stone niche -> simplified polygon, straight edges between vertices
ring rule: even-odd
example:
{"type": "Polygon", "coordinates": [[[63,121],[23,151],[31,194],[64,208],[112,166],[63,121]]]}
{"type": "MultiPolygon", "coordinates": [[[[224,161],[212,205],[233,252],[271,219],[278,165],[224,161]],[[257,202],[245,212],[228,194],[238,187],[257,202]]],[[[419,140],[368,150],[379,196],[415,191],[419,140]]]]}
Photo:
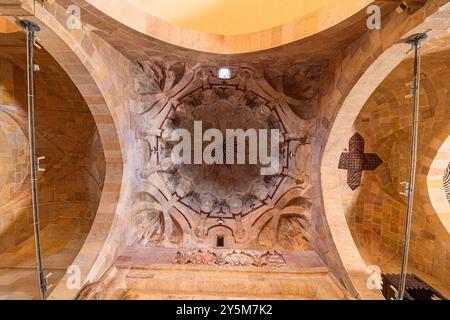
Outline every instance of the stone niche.
{"type": "MultiPolygon", "coordinates": [[[[134,79],[133,86],[134,97],[132,102],[136,144],[135,165],[136,178],[133,188],[133,207],[129,221],[128,245],[147,246],[157,245],[168,246],[246,248],[281,248],[301,250],[310,250],[311,232],[311,199],[310,162],[311,142],[314,135],[319,102],[319,85],[322,72],[321,66],[296,64],[285,66],[262,64],[253,65],[231,64],[232,77],[228,80],[218,79],[217,72],[219,65],[206,65],[173,59],[153,59],[135,62],[133,70],[134,79]],[[279,168],[269,175],[261,175],[262,164],[227,164],[226,157],[237,150],[236,140],[230,142],[226,135],[226,129],[279,130],[279,136],[271,147],[278,151],[279,168]],[[214,155],[223,160],[224,164],[175,164],[171,157],[178,142],[173,140],[172,134],[179,128],[194,134],[196,121],[202,121],[202,130],[217,129],[225,136],[221,146],[214,155]]],[[[203,149],[210,143],[201,142],[203,149]]]]}

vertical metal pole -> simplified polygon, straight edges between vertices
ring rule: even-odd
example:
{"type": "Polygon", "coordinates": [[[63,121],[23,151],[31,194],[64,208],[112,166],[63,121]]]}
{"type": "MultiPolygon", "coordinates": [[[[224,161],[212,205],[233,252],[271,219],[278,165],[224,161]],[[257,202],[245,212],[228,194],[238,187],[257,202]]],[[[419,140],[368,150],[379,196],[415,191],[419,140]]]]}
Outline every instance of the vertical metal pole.
{"type": "Polygon", "coordinates": [[[417,154],[418,135],[420,92],[420,69],[421,65],[420,54],[421,42],[428,37],[426,33],[420,33],[412,36],[407,41],[412,45],[415,54],[414,67],[414,80],[412,85],[413,105],[413,115],[412,131],[410,151],[410,163],[409,182],[406,188],[408,198],[407,205],[407,209],[402,258],[401,274],[398,295],[398,300],[403,300],[406,286],[407,268],[408,260],[413,208],[416,172],[417,154]]]}
{"type": "Polygon", "coordinates": [[[40,31],[40,27],[34,22],[27,20],[21,20],[20,23],[26,30],[27,34],[27,83],[28,119],[30,159],[32,205],[33,213],[35,250],[36,262],[40,294],[40,298],[44,301],[47,290],[47,280],[44,272],[40,234],[40,217],[38,203],[38,188],[37,184],[38,168],[38,161],[36,155],[35,123],[34,88],[34,66],[33,59],[35,39],[35,33],[40,31]]]}

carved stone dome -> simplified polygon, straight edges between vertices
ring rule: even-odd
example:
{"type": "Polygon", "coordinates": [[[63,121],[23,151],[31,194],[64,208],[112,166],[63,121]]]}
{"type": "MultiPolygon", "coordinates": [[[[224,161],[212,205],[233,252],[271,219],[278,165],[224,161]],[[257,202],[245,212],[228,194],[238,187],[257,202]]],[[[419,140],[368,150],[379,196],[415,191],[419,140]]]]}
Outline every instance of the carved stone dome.
{"type": "MultiPolygon", "coordinates": [[[[219,86],[217,87],[197,90],[181,100],[181,103],[163,124],[163,130],[171,131],[175,128],[187,129],[194,138],[194,121],[201,121],[203,133],[209,129],[219,129],[224,139],[218,156],[223,160],[223,164],[183,164],[179,166],[172,172],[166,172],[165,179],[176,191],[184,203],[199,213],[204,212],[216,217],[230,217],[234,214],[246,214],[259,205],[268,197],[274,194],[277,184],[281,181],[280,171],[274,175],[268,176],[261,175],[262,164],[249,164],[249,150],[251,142],[247,139],[245,148],[247,164],[227,164],[226,158],[233,152],[236,161],[238,149],[235,137],[228,139],[225,132],[230,129],[241,129],[245,131],[252,129],[258,130],[262,129],[269,130],[276,129],[282,132],[282,126],[278,117],[268,106],[267,101],[253,93],[241,91],[232,86],[219,86]]],[[[283,164],[286,150],[280,140],[278,162],[283,164]]],[[[173,144],[169,141],[164,145],[168,153],[172,151],[173,144]]],[[[204,149],[209,143],[203,142],[204,149]]]]}
{"type": "MultiPolygon", "coordinates": [[[[151,224],[143,230],[135,223],[135,234],[141,243],[162,243],[167,246],[180,241],[191,246],[215,243],[217,237],[223,235],[226,239],[226,246],[241,247],[270,247],[272,240],[280,242],[284,235],[274,238],[268,233],[278,230],[291,234],[285,246],[308,247],[309,235],[298,243],[290,241],[299,234],[308,235],[311,222],[310,146],[318,102],[310,92],[317,92],[320,67],[299,65],[283,66],[288,72],[278,66],[268,67],[263,70],[248,65],[232,67],[232,79],[224,80],[217,77],[218,66],[198,66],[179,61],[147,60],[136,65],[136,79],[134,86],[137,96],[134,102],[137,126],[137,134],[141,167],[136,168],[139,188],[143,191],[138,194],[134,216],[139,222],[143,219],[151,224]],[[246,153],[246,161],[228,163],[225,158],[237,150],[238,139],[227,135],[228,130],[239,130],[245,136],[245,153],[249,150],[250,142],[246,131],[253,128],[256,135],[268,133],[265,153],[269,159],[277,158],[277,168],[269,175],[261,175],[261,169],[274,168],[273,164],[250,161],[250,155],[246,153]],[[195,160],[194,150],[202,148],[202,154],[215,139],[205,139],[204,134],[212,128],[221,138],[214,148],[214,163],[210,164],[195,160]],[[185,155],[184,148],[178,148],[184,134],[190,138],[186,153],[193,162],[184,162],[185,155]],[[181,162],[172,156],[180,149],[181,162]],[[194,138],[200,122],[200,138],[194,138]],[[302,214],[294,214],[300,209],[302,214]]],[[[259,157],[260,146],[257,138],[257,152],[259,157]]]]}

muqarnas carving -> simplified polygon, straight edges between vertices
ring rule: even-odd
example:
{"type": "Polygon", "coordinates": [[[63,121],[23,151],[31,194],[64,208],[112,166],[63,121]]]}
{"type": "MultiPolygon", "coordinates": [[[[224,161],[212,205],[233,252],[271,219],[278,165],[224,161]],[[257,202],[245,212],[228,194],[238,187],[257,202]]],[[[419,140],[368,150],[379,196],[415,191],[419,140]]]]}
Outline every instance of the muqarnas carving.
{"type": "Polygon", "coordinates": [[[131,215],[131,229],[137,242],[136,244],[140,246],[145,246],[159,244],[163,242],[177,244],[181,242],[182,238],[182,232],[179,224],[176,219],[166,212],[158,201],[150,195],[144,192],[139,194],[137,205],[135,206],[131,215]]]}
{"type": "Polygon", "coordinates": [[[300,215],[294,215],[288,215],[282,216],[279,223],[278,238],[278,242],[280,246],[284,248],[297,250],[302,251],[311,249],[310,243],[311,239],[311,221],[307,217],[300,215]]]}
{"type": "Polygon", "coordinates": [[[287,204],[283,205],[284,200],[279,207],[275,208],[267,214],[272,216],[265,225],[258,237],[258,244],[263,247],[283,249],[302,251],[306,251],[311,249],[311,234],[312,230],[311,223],[311,202],[307,199],[301,197],[297,197],[290,200],[287,204]]]}
{"type": "MultiPolygon", "coordinates": [[[[269,196],[273,195],[280,180],[281,171],[272,176],[264,176],[260,174],[261,165],[230,165],[225,162],[227,154],[237,151],[236,142],[224,140],[223,149],[219,156],[224,159],[224,164],[209,165],[205,164],[186,164],[179,166],[171,172],[165,172],[165,179],[172,187],[182,202],[200,214],[204,213],[218,217],[231,217],[237,214],[246,214],[250,212],[269,196]]],[[[276,114],[267,105],[267,101],[251,92],[238,90],[232,86],[214,86],[211,88],[199,89],[181,99],[180,104],[169,116],[162,126],[164,132],[170,131],[174,128],[187,129],[194,137],[194,121],[201,121],[203,125],[203,130],[218,129],[226,136],[226,129],[277,129],[283,132],[282,126],[276,114]]],[[[163,138],[163,148],[170,153],[174,143],[163,138]]],[[[279,144],[280,163],[286,162],[282,159],[287,156],[283,149],[282,140],[279,144]]]]}
{"type": "MultiPolygon", "coordinates": [[[[232,65],[233,77],[227,81],[216,77],[217,66],[204,66],[170,58],[151,60],[137,63],[135,67],[136,79],[134,83],[136,96],[134,103],[137,146],[136,192],[145,192],[158,201],[162,210],[134,212],[131,228],[141,245],[160,243],[188,246],[207,245],[215,246],[216,235],[226,235],[226,247],[247,248],[258,246],[308,250],[310,239],[310,208],[300,205],[286,205],[290,200],[301,199],[308,202],[311,196],[310,163],[311,150],[310,146],[315,130],[321,67],[296,64],[275,67],[262,65],[232,65]],[[204,165],[172,164],[171,151],[175,144],[170,138],[174,129],[181,128],[192,130],[194,120],[203,120],[203,129],[279,129],[280,171],[270,176],[260,176],[259,165],[204,165]],[[268,230],[281,234],[271,243],[258,242],[268,230]]],[[[227,142],[223,144],[222,157],[231,151],[227,142]]]]}
{"type": "Polygon", "coordinates": [[[301,64],[294,64],[286,69],[275,67],[266,69],[264,73],[265,80],[277,91],[285,94],[287,103],[298,116],[304,119],[311,119],[315,117],[319,108],[319,94],[321,73],[322,71],[321,66],[308,66],[301,64]]]}
{"type": "Polygon", "coordinates": [[[154,106],[158,104],[160,105],[166,103],[171,94],[176,94],[178,90],[176,87],[185,75],[186,71],[185,64],[179,61],[169,62],[171,61],[155,60],[150,60],[148,61],[141,61],[137,62],[134,68],[135,77],[134,88],[138,98],[136,111],[142,113],[151,110],[154,106]]]}
{"type": "Polygon", "coordinates": [[[133,223],[137,228],[137,236],[140,241],[140,245],[145,245],[149,243],[158,243],[162,240],[164,229],[164,220],[161,212],[153,209],[145,209],[140,211],[134,215],[133,223]]]}

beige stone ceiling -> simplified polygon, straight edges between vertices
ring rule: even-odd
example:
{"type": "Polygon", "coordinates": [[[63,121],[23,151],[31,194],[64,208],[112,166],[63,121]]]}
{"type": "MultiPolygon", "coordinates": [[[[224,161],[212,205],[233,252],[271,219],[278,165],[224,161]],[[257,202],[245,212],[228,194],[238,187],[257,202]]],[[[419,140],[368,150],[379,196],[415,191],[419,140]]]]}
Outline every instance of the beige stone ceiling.
{"type": "MultiPolygon", "coordinates": [[[[100,0],[83,0],[77,2],[82,8],[81,12],[82,22],[90,25],[112,44],[121,51],[125,50],[129,52],[127,56],[131,57],[143,51],[150,52],[158,47],[164,47],[168,44],[175,45],[170,50],[185,54],[204,52],[222,54],[237,54],[255,52],[272,49],[291,44],[300,40],[308,40],[308,46],[291,48],[301,57],[304,51],[306,56],[312,50],[320,56],[319,48],[334,51],[334,44],[341,44],[351,38],[366,31],[366,6],[373,2],[366,0],[348,0],[345,6],[341,6],[341,1],[333,0],[322,0],[318,3],[329,4],[320,6],[315,1],[308,5],[314,13],[308,14],[286,24],[255,32],[235,35],[220,35],[201,32],[168,22],[151,14],[127,0],[116,0],[112,6],[110,1],[100,0]],[[311,36],[320,35],[315,41],[311,41],[311,36]],[[346,30],[337,36],[336,30],[346,30]],[[160,40],[165,44],[161,46],[160,40]]],[[[381,8],[382,15],[385,16],[392,12],[399,4],[395,1],[374,1],[381,8]]],[[[67,16],[65,10],[56,15],[62,24],[66,24],[67,16]]],[[[56,0],[65,8],[75,2],[64,0],[56,0]]],[[[48,3],[44,5],[52,11],[56,8],[48,3]]],[[[258,19],[246,19],[246,21],[258,21],[258,19]]],[[[285,54],[284,48],[277,53],[285,54]]],[[[227,20],[226,24],[230,27],[231,23],[227,20]]],[[[235,22],[236,26],[239,28],[239,22],[235,22]]]]}
{"type": "Polygon", "coordinates": [[[169,22],[191,29],[214,34],[227,35],[240,34],[260,31],[284,24],[300,17],[305,16],[333,2],[335,0],[317,0],[313,1],[303,0],[287,0],[283,1],[271,0],[248,0],[244,1],[224,0],[127,0],[132,4],[144,10],[149,13],[169,22]]]}
{"type": "MultiPolygon", "coordinates": [[[[124,182],[134,179],[136,155],[135,140],[136,118],[130,120],[136,111],[128,85],[134,81],[133,75],[127,73],[130,67],[151,57],[156,57],[165,63],[181,58],[189,70],[197,62],[213,69],[223,63],[245,64],[265,67],[272,64],[275,68],[300,63],[322,67],[327,77],[322,88],[324,95],[312,152],[318,162],[324,144],[328,141],[323,131],[328,129],[333,118],[330,113],[337,113],[341,102],[358,78],[381,52],[394,43],[422,19],[419,15],[410,20],[408,16],[394,14],[389,17],[388,29],[367,34],[365,12],[361,12],[331,29],[311,37],[279,48],[234,56],[206,54],[175,46],[156,39],[126,24],[122,25],[86,4],[83,19],[86,24],[84,30],[68,32],[62,26],[65,22],[65,9],[59,6],[46,4],[44,9],[38,9],[37,17],[49,24],[41,34],[46,44],[77,83],[82,83],[83,92],[89,99],[90,106],[112,130],[120,135],[121,146],[114,145],[113,152],[127,156],[124,182]],[[60,45],[59,35],[68,45],[60,45]],[[98,105],[104,108],[100,113],[98,105]]],[[[397,272],[397,266],[390,268],[399,256],[404,200],[399,194],[398,182],[404,180],[408,123],[404,111],[410,104],[402,98],[407,91],[403,84],[409,78],[411,63],[410,58],[394,71],[373,95],[356,122],[355,127],[366,140],[366,152],[377,152],[385,163],[376,171],[364,173],[362,186],[354,193],[349,191],[345,183],[345,172],[342,172],[340,192],[350,228],[358,247],[367,263],[376,263],[397,272]]],[[[441,138],[446,132],[442,119],[449,118],[446,105],[449,62],[444,59],[438,48],[449,43],[443,36],[435,43],[425,45],[424,74],[424,94],[422,116],[426,120],[422,128],[426,133],[420,144],[427,146],[427,141],[432,140],[430,147],[421,156],[420,172],[426,172],[440,143],[431,139],[432,135],[441,138]]],[[[114,172],[114,183],[109,185],[108,204],[103,210],[102,220],[95,230],[103,232],[101,239],[89,246],[89,254],[99,258],[95,266],[89,265],[89,272],[99,276],[120,253],[118,246],[122,246],[131,202],[143,200],[133,187],[120,185],[121,173],[119,165],[114,172]],[[122,194],[120,200],[115,199],[120,190],[122,194]],[[116,213],[115,208],[119,200],[120,206],[116,213]],[[114,227],[107,225],[114,220],[114,227]],[[109,232],[109,238],[102,237],[109,232]]],[[[425,193],[421,194],[413,234],[412,258],[415,269],[442,282],[448,280],[448,235],[429,207],[425,193]]],[[[332,238],[338,230],[323,216],[319,191],[314,193],[313,235],[315,248],[326,261],[327,267],[345,280],[349,272],[364,273],[363,265],[356,268],[347,265],[347,255],[359,256],[351,246],[339,257],[335,249],[341,239],[332,238]],[[331,237],[328,229],[334,229],[331,237]]],[[[227,53],[248,52],[237,46],[214,47],[215,41],[206,42],[213,45],[203,51],[227,53]]],[[[281,201],[281,210],[291,209],[297,198],[292,196],[293,201],[281,201]]],[[[292,224],[280,221],[279,226],[291,232],[292,224]]],[[[295,245],[299,248],[305,247],[301,240],[294,238],[295,245]]],[[[314,177],[311,182],[320,190],[320,180],[314,177]]],[[[387,14],[392,13],[395,5],[387,3],[387,14]]],[[[267,232],[260,240],[265,241],[274,235],[267,232]]],[[[258,48],[272,48],[271,44],[257,44],[258,48]]],[[[433,7],[429,6],[426,13],[431,14],[433,7]]],[[[12,45],[7,51],[19,50],[12,45]]],[[[159,95],[155,97],[167,97],[172,93],[159,95]]],[[[54,88],[59,84],[49,81],[54,88]]],[[[419,183],[426,185],[423,178],[419,183]]],[[[57,1],[66,4],[71,1],[57,1]]],[[[261,225],[267,222],[262,218],[261,225]]],[[[192,43],[192,38],[185,38],[192,43]]]]}
{"type": "MultiPolygon", "coordinates": [[[[183,56],[196,62],[208,63],[213,59],[224,63],[239,62],[255,62],[266,61],[289,64],[294,62],[320,63],[334,58],[336,54],[367,31],[367,14],[365,10],[357,11],[342,21],[337,22],[336,24],[320,33],[314,33],[305,39],[301,39],[271,47],[260,47],[256,50],[242,50],[227,44],[222,44],[218,47],[202,50],[203,47],[181,46],[178,41],[160,41],[158,37],[151,37],[131,29],[107,16],[96,14],[96,11],[89,12],[89,8],[83,9],[82,14],[84,22],[93,26],[93,30],[102,38],[131,60],[141,58],[145,58],[152,54],[183,56]]],[[[378,2],[384,18],[395,10],[397,4],[393,2],[378,2]]],[[[61,12],[57,16],[61,23],[65,23],[64,16],[61,12]]],[[[189,42],[197,45],[201,41],[196,38],[189,42]]],[[[216,43],[213,39],[208,39],[208,46],[216,43]]],[[[254,43],[249,39],[245,39],[243,43],[254,43]]]]}

